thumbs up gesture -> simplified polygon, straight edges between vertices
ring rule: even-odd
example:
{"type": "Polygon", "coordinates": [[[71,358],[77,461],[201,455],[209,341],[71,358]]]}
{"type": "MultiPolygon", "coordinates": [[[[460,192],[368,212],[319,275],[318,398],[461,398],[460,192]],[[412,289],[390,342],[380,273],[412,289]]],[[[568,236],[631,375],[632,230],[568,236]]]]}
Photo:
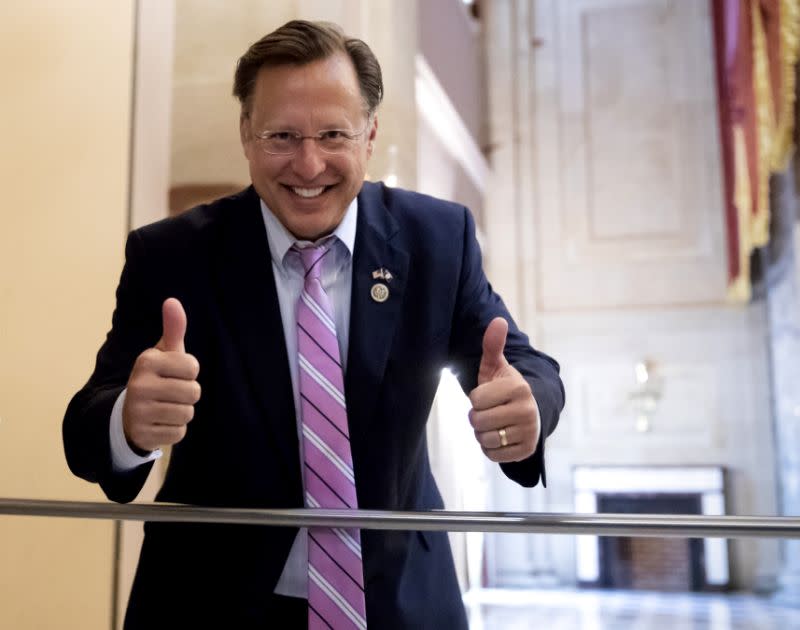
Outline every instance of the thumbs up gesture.
{"type": "Polygon", "coordinates": [[[154,347],[146,350],[137,357],[127,384],[126,395],[122,413],[124,434],[129,444],[144,451],[151,451],[161,446],[176,444],[186,435],[188,421],[194,416],[194,405],[200,398],[200,386],[196,379],[199,373],[199,363],[195,357],[185,352],[184,341],[187,324],[186,314],[180,302],[174,298],[168,298],[162,305],[163,330],[161,338],[154,347]]]}
{"type": "Polygon", "coordinates": [[[504,355],[508,324],[501,316],[491,321],[484,334],[482,354],[478,375],[478,386],[470,392],[469,397],[472,407],[469,416],[477,440],[488,458],[495,462],[509,462],[522,460],[533,454],[537,445],[541,429],[538,408],[529,385],[518,371],[510,365],[504,355]]]}

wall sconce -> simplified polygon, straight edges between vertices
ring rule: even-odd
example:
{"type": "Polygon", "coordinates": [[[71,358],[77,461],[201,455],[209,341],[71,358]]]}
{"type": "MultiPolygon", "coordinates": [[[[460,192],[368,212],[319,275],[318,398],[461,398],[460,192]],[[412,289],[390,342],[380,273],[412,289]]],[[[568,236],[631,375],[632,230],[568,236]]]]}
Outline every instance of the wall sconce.
{"type": "Polygon", "coordinates": [[[646,359],[635,363],[634,370],[636,384],[633,390],[629,392],[628,397],[633,409],[635,417],[635,427],[637,432],[644,433],[651,431],[651,420],[657,409],[659,401],[662,395],[662,385],[661,380],[655,373],[655,362],[646,359]]]}

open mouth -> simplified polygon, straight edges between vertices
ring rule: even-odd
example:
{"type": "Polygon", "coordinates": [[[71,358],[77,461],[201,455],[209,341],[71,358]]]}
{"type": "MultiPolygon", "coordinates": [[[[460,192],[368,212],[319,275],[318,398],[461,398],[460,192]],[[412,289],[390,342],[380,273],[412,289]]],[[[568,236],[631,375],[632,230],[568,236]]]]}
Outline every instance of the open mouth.
{"type": "Polygon", "coordinates": [[[305,199],[312,199],[320,196],[333,187],[333,185],[312,187],[301,187],[284,185],[284,187],[295,195],[305,199]]]}

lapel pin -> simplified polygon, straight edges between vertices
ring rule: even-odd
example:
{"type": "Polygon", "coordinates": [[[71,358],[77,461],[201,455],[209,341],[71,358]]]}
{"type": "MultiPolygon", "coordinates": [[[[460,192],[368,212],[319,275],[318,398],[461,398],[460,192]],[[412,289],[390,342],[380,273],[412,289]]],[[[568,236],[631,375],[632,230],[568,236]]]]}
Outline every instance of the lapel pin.
{"type": "Polygon", "coordinates": [[[382,303],[388,299],[389,295],[389,289],[385,284],[381,283],[376,283],[372,285],[370,293],[372,298],[375,302],[382,303]]]}
{"type": "Polygon", "coordinates": [[[393,276],[387,269],[382,267],[373,271],[372,274],[373,279],[382,279],[388,282],[392,280],[393,276]]]}

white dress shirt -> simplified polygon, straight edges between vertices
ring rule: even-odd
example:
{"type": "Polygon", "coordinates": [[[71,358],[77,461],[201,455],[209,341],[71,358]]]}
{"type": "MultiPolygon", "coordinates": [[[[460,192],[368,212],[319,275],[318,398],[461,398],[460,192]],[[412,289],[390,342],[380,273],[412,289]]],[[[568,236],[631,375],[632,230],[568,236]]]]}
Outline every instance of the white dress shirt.
{"type": "MultiPolygon", "coordinates": [[[[298,373],[296,322],[296,304],[303,287],[305,274],[300,257],[286,254],[295,243],[301,246],[312,244],[306,241],[297,241],[285,228],[262,200],[261,209],[270,250],[272,266],[280,309],[290,370],[296,414],[301,467],[303,460],[302,435],[298,373]]],[[[339,225],[333,233],[335,238],[322,270],[321,283],[333,306],[342,366],[345,371],[347,363],[353,252],[355,240],[358,206],[357,198],[352,201],[339,225]]],[[[122,411],[126,390],[122,390],[112,410],[110,425],[112,468],[118,472],[128,471],[162,456],[160,448],[143,457],[133,452],[125,439],[122,423],[122,411]]],[[[299,530],[275,590],[276,594],[307,598],[307,529],[299,530]]]]}

